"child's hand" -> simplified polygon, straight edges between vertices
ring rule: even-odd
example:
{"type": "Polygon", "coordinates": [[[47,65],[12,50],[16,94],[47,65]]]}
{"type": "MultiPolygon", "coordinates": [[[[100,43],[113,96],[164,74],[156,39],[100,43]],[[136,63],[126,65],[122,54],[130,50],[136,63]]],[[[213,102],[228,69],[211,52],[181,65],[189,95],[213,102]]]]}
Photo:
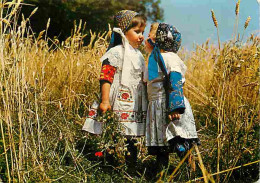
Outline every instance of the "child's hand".
{"type": "Polygon", "coordinates": [[[175,112],[171,112],[168,116],[168,117],[170,121],[175,120],[179,120],[180,118],[180,113],[177,111],[173,111],[175,112]]]}
{"type": "Polygon", "coordinates": [[[111,110],[111,106],[109,102],[102,102],[101,104],[100,102],[99,108],[102,113],[104,113],[109,110],[111,110]]]}

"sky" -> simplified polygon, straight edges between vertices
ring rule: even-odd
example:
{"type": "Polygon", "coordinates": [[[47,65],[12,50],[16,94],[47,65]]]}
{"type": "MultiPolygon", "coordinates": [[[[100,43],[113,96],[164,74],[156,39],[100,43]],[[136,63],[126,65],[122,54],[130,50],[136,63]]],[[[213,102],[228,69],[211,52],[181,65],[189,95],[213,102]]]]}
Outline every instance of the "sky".
{"type": "MultiPolygon", "coordinates": [[[[192,50],[196,44],[200,45],[210,38],[210,43],[217,44],[217,30],[213,23],[211,16],[211,10],[213,9],[218,22],[219,27],[219,31],[220,41],[223,42],[232,39],[232,35],[234,31],[234,25],[236,21],[235,9],[237,0],[161,0],[161,6],[164,11],[164,20],[160,22],[165,22],[173,25],[181,32],[182,36],[182,46],[187,49],[192,50]]],[[[253,33],[259,36],[259,27],[260,17],[259,19],[260,4],[258,4],[257,0],[241,0],[240,3],[239,20],[238,31],[242,36],[244,29],[244,24],[248,16],[250,16],[251,20],[244,34],[244,40],[253,33]]],[[[148,23],[145,33],[147,36],[150,28],[150,23],[148,23]]]]}

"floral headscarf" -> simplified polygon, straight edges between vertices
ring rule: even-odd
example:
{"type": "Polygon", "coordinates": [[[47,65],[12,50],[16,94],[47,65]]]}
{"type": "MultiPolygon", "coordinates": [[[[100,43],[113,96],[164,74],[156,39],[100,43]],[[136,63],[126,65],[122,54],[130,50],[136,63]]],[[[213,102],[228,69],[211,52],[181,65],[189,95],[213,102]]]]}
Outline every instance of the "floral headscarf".
{"type": "Polygon", "coordinates": [[[121,11],[120,11],[114,16],[115,26],[116,27],[122,28],[120,29],[124,32],[125,32],[129,26],[131,22],[131,20],[139,13],[129,10],[123,10],[121,11]]]}
{"type": "Polygon", "coordinates": [[[176,28],[171,25],[164,23],[160,23],[157,30],[156,35],[155,43],[157,44],[159,48],[165,50],[163,51],[168,51],[172,52],[177,53],[177,52],[181,45],[181,35],[176,28]]]}

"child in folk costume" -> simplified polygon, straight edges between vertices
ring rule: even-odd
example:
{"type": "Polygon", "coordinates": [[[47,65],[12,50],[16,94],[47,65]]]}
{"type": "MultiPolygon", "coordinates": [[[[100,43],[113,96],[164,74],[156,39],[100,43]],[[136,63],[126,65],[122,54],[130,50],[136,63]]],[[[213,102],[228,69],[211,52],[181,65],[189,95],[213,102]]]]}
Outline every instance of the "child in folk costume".
{"type": "Polygon", "coordinates": [[[127,10],[123,10],[114,15],[115,26],[112,34],[111,41],[106,53],[101,57],[102,67],[100,76],[101,94],[101,104],[94,103],[88,115],[82,130],[95,134],[101,134],[103,123],[96,121],[97,111],[99,110],[104,113],[108,110],[111,110],[117,114],[120,122],[124,128],[124,133],[128,140],[128,149],[131,154],[132,161],[136,163],[137,157],[137,148],[133,144],[137,141],[131,138],[133,137],[144,136],[145,132],[145,119],[147,108],[147,98],[145,85],[142,78],[145,67],[144,59],[141,53],[138,49],[144,39],[143,33],[146,25],[146,18],[133,11],[127,10]]]}
{"type": "Polygon", "coordinates": [[[145,73],[145,81],[147,82],[148,104],[146,126],[146,145],[148,148],[148,153],[157,156],[157,162],[160,168],[166,167],[168,165],[169,157],[169,153],[175,150],[180,157],[183,157],[192,146],[193,143],[200,143],[197,135],[195,123],[191,107],[188,101],[183,95],[183,85],[185,81],[184,77],[186,70],[186,66],[176,53],[177,53],[181,43],[181,34],[176,29],[176,28],[168,24],[162,23],[154,23],[151,27],[149,35],[145,42],[146,50],[150,53],[148,62],[148,66],[145,73]]]}

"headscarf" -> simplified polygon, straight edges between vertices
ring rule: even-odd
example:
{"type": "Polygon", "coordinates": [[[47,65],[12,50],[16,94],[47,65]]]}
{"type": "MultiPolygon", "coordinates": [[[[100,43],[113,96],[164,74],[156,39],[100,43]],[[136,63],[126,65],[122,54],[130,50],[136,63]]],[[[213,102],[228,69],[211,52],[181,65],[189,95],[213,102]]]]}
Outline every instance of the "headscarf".
{"type": "Polygon", "coordinates": [[[131,68],[138,69],[140,68],[140,64],[137,62],[139,58],[135,58],[138,56],[136,55],[131,55],[131,46],[128,41],[124,34],[127,29],[130,25],[132,20],[138,13],[130,10],[124,10],[120,11],[114,16],[115,26],[112,33],[111,40],[109,46],[107,50],[108,51],[112,48],[120,44],[123,44],[124,48],[124,54],[122,67],[122,71],[121,84],[127,86],[129,85],[129,78],[131,75],[129,71],[131,68]]]}
{"type": "MultiPolygon", "coordinates": [[[[125,33],[125,32],[130,25],[132,20],[138,13],[130,10],[121,10],[123,11],[119,11],[116,15],[115,13],[114,20],[114,27],[116,28],[120,28],[123,33],[125,33]]],[[[111,37],[110,43],[108,47],[107,51],[111,49],[111,48],[116,46],[122,44],[122,39],[120,33],[118,33],[113,30],[111,37]]]]}
{"type": "Polygon", "coordinates": [[[119,11],[114,17],[115,25],[115,27],[119,27],[123,32],[125,32],[129,26],[131,22],[131,20],[139,13],[129,10],[121,10],[123,11],[119,11]]]}
{"type": "MultiPolygon", "coordinates": [[[[153,47],[153,50],[150,55],[149,57],[148,70],[148,79],[151,80],[155,79],[159,76],[158,71],[158,63],[161,62],[164,69],[166,72],[166,69],[164,61],[162,56],[160,52],[160,49],[171,52],[177,53],[178,49],[180,48],[181,42],[181,35],[177,30],[176,28],[171,25],[164,23],[160,23],[157,29],[156,34],[155,43],[153,43],[150,38],[148,41],[153,47]]],[[[166,74],[168,73],[163,73],[166,74]]]]}

